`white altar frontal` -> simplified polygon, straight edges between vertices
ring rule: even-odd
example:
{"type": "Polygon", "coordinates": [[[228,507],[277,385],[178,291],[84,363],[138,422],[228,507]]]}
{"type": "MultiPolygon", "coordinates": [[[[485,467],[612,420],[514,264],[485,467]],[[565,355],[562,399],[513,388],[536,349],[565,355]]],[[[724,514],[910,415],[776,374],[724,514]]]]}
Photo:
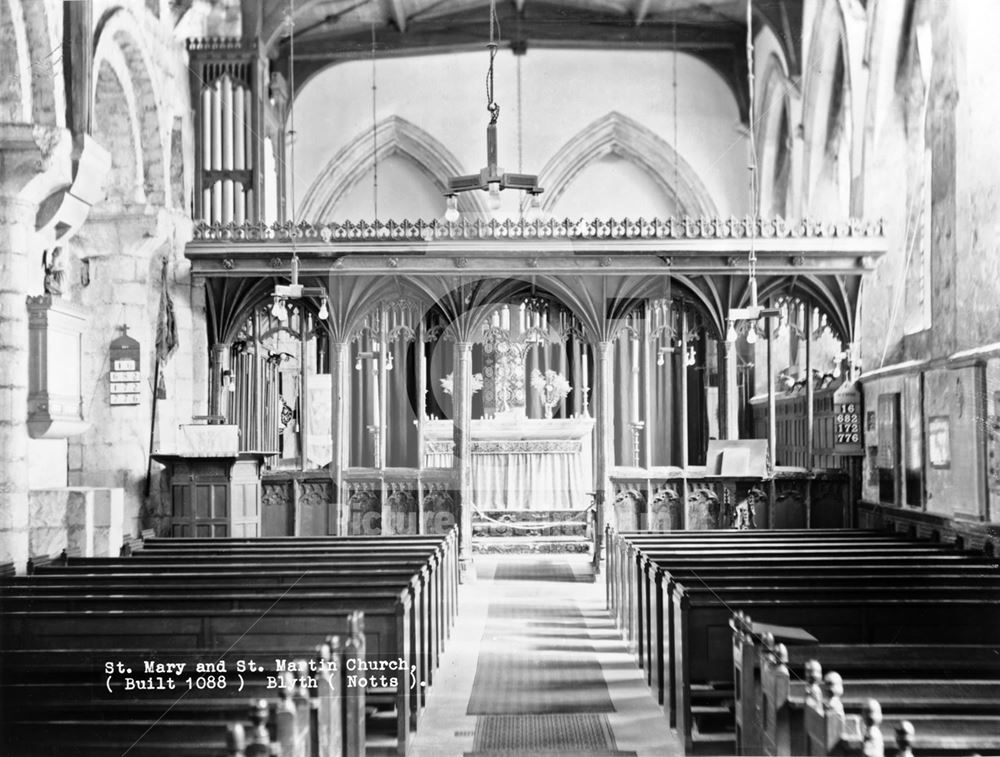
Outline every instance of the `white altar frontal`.
{"type": "MultiPolygon", "coordinates": [[[[474,502],[480,510],[563,509],[583,509],[590,503],[587,493],[593,489],[592,468],[592,436],[594,421],[589,418],[563,419],[519,419],[472,420],[471,448],[474,502]]],[[[424,424],[425,468],[451,468],[453,464],[453,423],[449,420],[436,420],[424,424]]]]}

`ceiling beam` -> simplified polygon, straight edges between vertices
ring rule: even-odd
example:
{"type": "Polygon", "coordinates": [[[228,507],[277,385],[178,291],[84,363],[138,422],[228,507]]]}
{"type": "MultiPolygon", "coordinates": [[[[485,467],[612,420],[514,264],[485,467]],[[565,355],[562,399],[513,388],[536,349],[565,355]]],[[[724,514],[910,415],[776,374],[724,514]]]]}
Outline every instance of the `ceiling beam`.
{"type": "MultiPolygon", "coordinates": [[[[584,12],[568,15],[564,6],[536,0],[519,16],[512,5],[498,7],[501,27],[520,30],[518,37],[534,46],[554,48],[672,49],[673,23],[651,18],[638,27],[630,15],[595,12],[584,12]]],[[[416,55],[428,51],[454,51],[484,46],[487,39],[487,28],[478,9],[472,8],[452,14],[419,20],[409,19],[406,35],[387,26],[379,30],[376,54],[380,56],[416,55]]],[[[311,58],[337,62],[371,54],[370,32],[366,27],[340,31],[328,27],[324,31],[296,36],[296,58],[311,58]]],[[[701,50],[724,49],[729,51],[741,28],[739,24],[723,22],[711,23],[677,23],[677,49],[695,54],[701,50]]],[[[287,57],[287,40],[283,40],[277,50],[278,58],[287,57]]]]}

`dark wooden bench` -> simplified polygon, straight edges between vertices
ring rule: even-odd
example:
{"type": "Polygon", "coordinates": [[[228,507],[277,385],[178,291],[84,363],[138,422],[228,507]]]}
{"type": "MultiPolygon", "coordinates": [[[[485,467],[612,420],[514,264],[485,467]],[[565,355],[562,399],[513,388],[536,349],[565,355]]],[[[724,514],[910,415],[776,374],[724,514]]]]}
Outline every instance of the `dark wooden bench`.
{"type": "MultiPolygon", "coordinates": [[[[689,750],[692,746],[692,687],[709,687],[732,676],[732,647],[728,637],[728,619],[733,607],[755,607],[756,617],[771,623],[812,627],[807,621],[835,635],[830,640],[867,642],[901,632],[900,623],[908,624],[908,633],[936,633],[960,616],[980,623],[980,628],[992,628],[1000,617],[1000,583],[994,565],[980,561],[969,570],[971,557],[947,548],[864,534],[856,538],[840,530],[816,539],[811,533],[730,532],[699,539],[697,534],[642,536],[643,546],[612,540],[609,599],[623,629],[635,641],[640,661],[652,669],[648,675],[655,684],[657,665],[662,665],[665,704],[689,750]],[[922,588],[906,588],[916,581],[922,588]],[[915,559],[920,567],[908,570],[915,559]],[[825,566],[814,574],[813,566],[825,566]]],[[[977,642],[990,634],[980,630],[977,642]]]]}
{"type": "Polygon", "coordinates": [[[78,596],[127,593],[139,586],[143,592],[200,591],[210,588],[234,591],[269,587],[289,592],[319,591],[359,586],[386,586],[407,585],[411,593],[412,610],[411,625],[414,642],[414,660],[420,668],[421,679],[431,683],[444,643],[445,629],[451,625],[453,611],[450,604],[439,600],[443,593],[449,593],[430,575],[422,559],[395,559],[369,568],[359,567],[354,559],[344,558],[337,561],[328,561],[305,570],[298,566],[271,564],[266,571],[257,571],[253,562],[237,563],[218,560],[209,565],[189,566],[182,563],[153,572],[123,570],[96,573],[86,570],[85,566],[54,568],[27,579],[6,582],[4,590],[7,595],[40,597],[69,593],[78,596]]]}
{"type": "Polygon", "coordinates": [[[657,688],[664,673],[663,664],[664,654],[656,655],[654,650],[670,646],[671,595],[676,584],[698,587],[717,584],[728,585],[750,582],[754,585],[808,585],[815,581],[867,582],[871,579],[901,582],[904,586],[916,579],[940,585],[948,582],[989,581],[1000,578],[1000,574],[989,566],[962,566],[948,559],[942,560],[933,555],[917,558],[910,568],[893,557],[878,553],[870,555],[846,555],[841,552],[812,549],[806,557],[800,557],[789,553],[735,557],[720,557],[716,555],[650,556],[646,567],[646,577],[626,616],[625,631],[631,633],[640,663],[647,671],[648,680],[657,688]]]}
{"type": "Polygon", "coordinates": [[[740,753],[778,755],[800,754],[804,749],[804,711],[807,692],[821,683],[820,658],[842,672],[848,671],[853,685],[844,700],[857,707],[860,699],[875,698],[890,706],[887,711],[896,712],[902,704],[909,713],[1000,715],[1000,652],[994,645],[904,644],[852,645],[811,643],[802,639],[802,629],[779,629],[779,633],[790,631],[796,645],[777,642],[768,625],[755,623],[740,612],[731,619],[734,646],[735,720],[740,753]]]}
{"type": "Polygon", "coordinates": [[[1000,755],[1000,714],[994,710],[997,699],[993,698],[994,712],[969,711],[968,702],[960,698],[962,691],[953,682],[908,684],[900,682],[844,682],[838,672],[825,675],[821,686],[809,688],[804,705],[804,740],[801,754],[818,755],[884,755],[884,738],[881,730],[888,719],[890,729],[895,725],[898,743],[912,754],[940,757],[966,755],[1000,755]],[[869,695],[881,693],[881,699],[869,695]],[[846,694],[852,688],[855,694],[846,694]]]}
{"type": "MultiPolygon", "coordinates": [[[[32,581],[12,581],[5,589],[5,640],[73,649],[79,639],[108,637],[113,648],[158,649],[158,657],[226,649],[237,652],[250,647],[267,647],[273,655],[290,656],[302,637],[337,630],[336,612],[361,606],[369,616],[367,637],[368,657],[404,658],[392,698],[396,713],[396,752],[406,753],[412,716],[414,726],[443,638],[454,619],[458,572],[454,532],[442,537],[283,540],[279,543],[212,544],[213,540],[189,540],[175,546],[168,540],[147,539],[124,558],[64,559],[39,571],[32,581]],[[411,675],[412,661],[425,667],[411,675]]],[[[378,702],[380,689],[373,690],[371,699],[378,702]]]]}
{"type": "Polygon", "coordinates": [[[319,649],[315,688],[301,687],[290,671],[275,675],[282,682],[277,691],[263,680],[263,672],[247,673],[238,693],[234,674],[231,692],[217,688],[158,694],[124,692],[120,686],[106,688],[104,665],[111,659],[142,669],[143,656],[162,657],[160,649],[141,651],[131,658],[127,650],[109,648],[86,650],[3,650],[2,658],[5,686],[5,753],[16,757],[43,754],[109,754],[173,755],[240,754],[271,754],[263,723],[269,718],[266,698],[280,697],[271,709],[271,728],[282,754],[304,757],[336,756],[359,757],[364,753],[365,691],[346,686],[343,662],[349,656],[355,656],[364,643],[363,620],[357,612],[347,620],[352,636],[328,639],[319,649]],[[249,702],[257,698],[255,723],[248,746],[239,739],[226,739],[233,720],[241,720],[249,702]]]}

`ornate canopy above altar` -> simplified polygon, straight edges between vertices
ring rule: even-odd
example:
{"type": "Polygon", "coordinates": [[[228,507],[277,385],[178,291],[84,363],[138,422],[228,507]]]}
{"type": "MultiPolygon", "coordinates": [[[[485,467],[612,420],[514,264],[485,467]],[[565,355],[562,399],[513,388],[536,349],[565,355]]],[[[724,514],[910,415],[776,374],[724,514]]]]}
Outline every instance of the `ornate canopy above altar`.
{"type": "MultiPolygon", "coordinates": [[[[474,502],[482,510],[527,509],[584,509],[588,503],[587,493],[592,487],[592,444],[593,418],[571,419],[489,419],[471,421],[471,444],[474,502]]],[[[450,420],[427,422],[424,427],[426,468],[452,468],[453,425],[450,420]]]]}

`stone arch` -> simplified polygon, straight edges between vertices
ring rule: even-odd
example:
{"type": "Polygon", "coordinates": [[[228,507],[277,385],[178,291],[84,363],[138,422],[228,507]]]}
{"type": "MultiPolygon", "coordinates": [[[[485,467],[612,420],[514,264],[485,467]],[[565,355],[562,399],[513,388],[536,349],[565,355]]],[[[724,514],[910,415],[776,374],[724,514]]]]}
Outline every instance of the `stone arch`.
{"type": "MultiPolygon", "coordinates": [[[[401,117],[392,114],[376,124],[374,142],[378,146],[375,152],[371,130],[361,131],[337,152],[315,178],[307,191],[297,214],[303,219],[315,222],[325,221],[341,201],[364,177],[376,160],[383,161],[392,156],[400,156],[412,162],[443,194],[446,190],[448,177],[464,174],[463,168],[455,156],[441,143],[420,127],[401,117]]],[[[484,197],[479,192],[464,192],[459,195],[459,211],[489,216],[484,197]]]]}
{"type": "Polygon", "coordinates": [[[824,0],[816,14],[810,38],[809,55],[803,95],[803,118],[804,152],[802,168],[802,188],[809,214],[830,217],[844,217],[850,212],[850,186],[853,133],[852,98],[852,70],[849,56],[847,27],[839,0],[824,0]],[[821,206],[833,202],[838,206],[832,216],[821,206]]]}
{"type": "Polygon", "coordinates": [[[0,122],[27,123],[45,127],[58,127],[65,120],[56,103],[60,53],[58,41],[54,39],[50,29],[46,3],[35,0],[0,0],[0,69],[3,73],[0,84],[0,122]]]}
{"type": "Polygon", "coordinates": [[[94,83],[94,136],[111,155],[111,163],[107,186],[108,201],[127,205],[141,203],[143,199],[140,143],[141,139],[134,116],[135,102],[121,66],[113,64],[110,59],[104,58],[96,68],[94,83]]]}
{"type": "MultiPolygon", "coordinates": [[[[108,71],[113,72],[127,98],[128,106],[126,115],[133,125],[138,164],[136,201],[157,205],[165,204],[166,193],[164,145],[159,118],[157,89],[151,73],[150,55],[135,31],[139,26],[126,11],[114,10],[97,24],[94,66],[96,72],[93,97],[96,129],[99,108],[108,109],[113,103],[100,101],[101,74],[105,76],[104,85],[108,86],[108,71]]],[[[115,145],[105,145],[114,154],[115,145]]]]}
{"type": "Polygon", "coordinates": [[[792,113],[790,92],[793,88],[784,61],[773,53],[768,59],[764,67],[762,94],[755,116],[759,124],[760,134],[757,151],[758,177],[758,210],[765,216],[777,216],[788,217],[791,201],[791,166],[793,147],[792,113]]]}
{"type": "Polygon", "coordinates": [[[0,78],[0,122],[17,123],[32,123],[32,64],[25,21],[20,2],[16,0],[0,0],[0,69],[6,73],[0,78]]]}
{"type": "Polygon", "coordinates": [[[717,215],[716,205],[695,171],[668,143],[651,130],[619,112],[612,111],[589,124],[564,144],[548,162],[539,174],[539,185],[548,190],[542,195],[544,209],[550,212],[577,175],[593,162],[609,155],[616,155],[645,170],[682,213],[686,215],[712,217],[717,215]],[[676,165],[677,187],[672,183],[676,165]]]}
{"type": "Polygon", "coordinates": [[[803,86],[801,127],[803,139],[801,174],[802,210],[809,215],[842,218],[854,211],[853,176],[860,170],[859,151],[855,149],[855,132],[862,127],[854,90],[863,80],[861,53],[864,45],[865,25],[864,10],[859,0],[819,0],[808,41],[806,75],[803,86]]]}

